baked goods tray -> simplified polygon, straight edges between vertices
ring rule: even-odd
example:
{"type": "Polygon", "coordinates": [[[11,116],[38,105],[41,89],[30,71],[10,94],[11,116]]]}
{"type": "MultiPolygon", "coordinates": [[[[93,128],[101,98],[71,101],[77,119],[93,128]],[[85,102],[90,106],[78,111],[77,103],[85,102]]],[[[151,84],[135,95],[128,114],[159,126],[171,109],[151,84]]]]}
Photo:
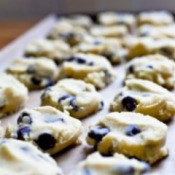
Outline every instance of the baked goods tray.
{"type": "MultiPolygon", "coordinates": [[[[89,125],[94,124],[99,119],[109,113],[109,105],[113,98],[116,92],[116,90],[122,86],[125,70],[125,66],[124,64],[114,67],[115,71],[117,72],[117,76],[116,81],[104,89],[99,92],[102,96],[105,104],[104,109],[100,111],[94,115],[90,116],[87,118],[82,120],[84,127],[84,132],[82,138],[82,144],[77,146],[70,147],[56,155],[54,157],[60,167],[62,168],[65,175],[69,175],[73,170],[74,172],[75,167],[79,161],[83,160],[87,155],[93,151],[91,147],[87,145],[84,138],[85,138],[89,125]]],[[[51,28],[57,20],[57,15],[52,14],[47,17],[27,32],[0,51],[0,72],[3,72],[13,60],[23,55],[24,47],[34,39],[44,37],[47,35],[51,28]]],[[[161,175],[175,175],[175,168],[174,164],[175,160],[175,139],[174,135],[175,131],[175,119],[168,124],[168,130],[167,145],[169,149],[169,156],[163,160],[154,165],[153,166],[152,171],[157,173],[161,175]]],[[[41,91],[32,91],[29,95],[29,99],[26,107],[29,108],[40,106],[40,99],[41,91]]],[[[8,123],[12,123],[16,121],[16,119],[20,112],[3,118],[2,121],[2,127],[6,127],[8,123]]],[[[93,19],[95,19],[94,16],[96,15],[92,15],[93,19]]]]}

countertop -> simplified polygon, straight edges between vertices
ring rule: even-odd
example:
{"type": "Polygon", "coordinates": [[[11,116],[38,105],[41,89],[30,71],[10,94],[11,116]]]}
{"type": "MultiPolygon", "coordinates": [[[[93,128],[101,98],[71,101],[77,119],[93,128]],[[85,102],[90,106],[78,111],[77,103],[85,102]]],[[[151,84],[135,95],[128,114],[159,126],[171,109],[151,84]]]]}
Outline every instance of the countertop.
{"type": "Polygon", "coordinates": [[[30,28],[35,24],[37,23],[37,20],[32,20],[28,21],[0,21],[0,49],[1,49],[13,40],[22,34],[30,28]]]}

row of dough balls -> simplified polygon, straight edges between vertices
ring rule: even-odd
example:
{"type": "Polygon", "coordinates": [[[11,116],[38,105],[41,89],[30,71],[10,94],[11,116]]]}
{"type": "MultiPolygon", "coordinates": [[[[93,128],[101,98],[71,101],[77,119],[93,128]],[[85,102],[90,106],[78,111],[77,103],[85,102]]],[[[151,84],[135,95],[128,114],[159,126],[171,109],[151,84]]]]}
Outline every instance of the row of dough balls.
{"type": "MultiPolygon", "coordinates": [[[[138,113],[122,112],[123,113],[113,112],[115,113],[110,113],[99,121],[96,125],[91,128],[87,135],[87,142],[91,145],[97,148],[100,153],[106,156],[111,156],[109,157],[104,157],[97,153],[91,154],[85,161],[80,162],[73,174],[77,175],[86,174],[86,171],[99,174],[103,172],[110,174],[124,174],[129,173],[134,175],[138,174],[141,175],[150,169],[149,164],[133,159],[129,159],[117,153],[121,153],[130,157],[134,157],[152,164],[168,155],[168,150],[165,145],[167,129],[166,125],[150,116],[146,116],[138,113]],[[112,154],[116,154],[112,158],[112,154]]],[[[56,165],[53,160],[48,161],[49,156],[40,152],[32,145],[36,145],[39,149],[52,155],[73,144],[77,144],[82,130],[82,126],[80,121],[71,117],[68,115],[59,111],[54,108],[49,106],[48,106],[31,109],[25,109],[20,115],[17,120],[17,126],[9,126],[5,132],[5,137],[8,139],[1,139],[0,150],[1,157],[0,162],[4,162],[0,168],[0,172],[6,172],[7,174],[13,171],[18,175],[18,173],[26,172],[30,175],[34,175],[35,173],[43,175],[48,172],[43,171],[50,166],[53,168],[53,172],[49,172],[54,175],[61,174],[61,170],[56,165]],[[35,169],[34,162],[39,161],[39,167],[35,169]],[[27,142],[17,141],[12,139],[23,140],[27,142]]]]}
{"type": "MultiPolygon", "coordinates": [[[[94,55],[90,55],[93,59],[89,60],[87,59],[89,55],[81,54],[79,54],[76,61],[75,57],[72,63],[66,62],[64,64],[70,72],[70,75],[74,75],[70,78],[64,79],[53,85],[56,82],[57,78],[54,79],[54,74],[57,74],[56,70],[58,70],[54,63],[50,65],[48,64],[50,60],[40,59],[23,59],[15,60],[12,65],[8,69],[9,72],[23,83],[29,87],[44,87],[50,86],[44,90],[41,97],[41,105],[50,105],[62,111],[66,111],[76,118],[84,118],[94,113],[103,108],[103,102],[102,98],[93,85],[95,84],[102,87],[107,86],[115,80],[114,72],[109,63],[109,72],[102,70],[99,66],[103,64],[100,60],[98,65],[93,62],[98,56],[94,55]],[[75,66],[78,71],[79,72],[73,71],[72,66],[75,66]],[[95,66],[89,65],[90,60],[95,66]],[[85,65],[80,63],[80,60],[86,63],[85,65]],[[45,67],[50,67],[50,70],[46,70],[45,67]],[[55,70],[51,67],[55,65],[55,70]],[[42,75],[40,79],[36,79],[41,75],[42,75]],[[84,59],[79,56],[85,56],[84,59]],[[85,82],[81,81],[85,79],[85,82]]],[[[128,63],[126,67],[125,86],[118,91],[110,108],[113,111],[133,111],[138,112],[152,116],[162,121],[166,121],[172,118],[175,112],[173,105],[174,101],[174,95],[170,93],[167,89],[173,89],[175,82],[175,72],[174,74],[175,63],[164,56],[155,54],[157,55],[152,55],[136,58],[128,63]]],[[[4,74],[1,79],[1,107],[0,111],[1,115],[16,111],[20,108],[25,105],[27,98],[27,89],[16,80],[10,81],[13,78],[4,74]],[[15,95],[20,96],[18,104],[14,102],[16,99],[15,95]],[[12,81],[15,81],[17,85],[11,86],[12,81]],[[18,86],[22,87],[20,93],[18,86]],[[10,88],[11,93],[7,92],[10,88]]],[[[65,76],[61,72],[61,76],[65,77],[71,77],[69,76],[65,76]]],[[[104,61],[104,65],[107,66],[104,61]]]]}
{"type": "MultiPolygon", "coordinates": [[[[165,126],[160,124],[161,123],[157,123],[157,125],[161,125],[159,126],[162,133],[162,134],[159,141],[155,143],[155,152],[159,150],[160,148],[160,151],[155,155],[150,155],[150,151],[149,149],[143,153],[147,155],[148,156],[144,157],[146,155],[140,155],[133,151],[132,153],[138,158],[143,159],[150,162],[151,163],[156,161],[167,154],[168,151],[167,150],[164,146],[163,148],[164,143],[163,140],[165,140],[166,131],[166,127],[165,126]],[[158,144],[161,147],[157,147],[158,144]],[[149,158],[151,157],[152,159],[149,158]],[[160,143],[161,141],[161,145],[160,143]]],[[[30,127],[26,128],[24,127],[20,132],[18,127],[16,130],[12,127],[14,129],[10,130],[10,128],[7,133],[12,134],[13,135],[8,137],[18,137],[24,139],[26,139],[31,130],[31,128],[30,127]],[[18,133],[18,135],[18,136],[14,134],[18,133]],[[18,132],[17,131],[18,129],[18,132]]],[[[130,130],[131,134],[134,134],[132,133],[133,131],[135,136],[136,135],[140,133],[140,130],[147,128],[149,129],[153,126],[150,127],[148,123],[150,123],[149,122],[145,124],[147,126],[140,127],[140,129],[136,128],[138,127],[133,127],[134,124],[128,124],[130,127],[130,125],[132,126],[130,130]],[[134,130],[131,129],[134,128],[134,130]],[[136,134],[135,132],[136,129],[136,134]],[[138,131],[139,129],[139,133],[138,131]]],[[[18,121],[20,124],[24,122],[24,126],[29,125],[32,123],[30,119],[29,117],[28,119],[28,115],[24,115],[24,119],[22,119],[23,117],[18,121]]],[[[44,147],[43,148],[48,146],[48,145],[42,145],[43,143],[40,145],[39,139],[42,143],[43,139],[45,138],[41,136],[41,138],[38,137],[38,141],[33,138],[29,138],[38,144],[40,148],[44,147]]],[[[141,170],[137,170],[139,169],[139,165],[135,165],[134,170],[131,170],[129,171],[133,171],[135,174],[137,171],[141,173],[143,173],[141,172],[146,170],[144,170],[146,166],[145,163],[141,170]]],[[[100,137],[98,131],[94,134],[94,130],[90,131],[89,135],[91,135],[94,140],[98,142],[98,138],[97,138],[97,140],[93,138],[97,133],[97,137],[98,137],[100,137]]],[[[103,126],[105,131],[105,129],[108,131],[107,134],[110,133],[111,128],[110,124],[109,126],[105,128],[104,123],[105,123],[104,121],[102,128],[103,130],[103,126]]],[[[130,110],[131,112],[130,107],[132,108],[132,104],[127,104],[127,107],[125,107],[129,112],[130,110]],[[127,109],[128,107],[129,105],[129,109],[129,110],[127,109]]],[[[112,152],[113,150],[109,150],[109,148],[106,148],[105,146],[101,146],[104,151],[110,151],[112,152]]],[[[53,137],[46,134],[45,136],[53,141],[54,140],[53,137]]],[[[59,122],[62,121],[63,123],[62,119],[58,120],[60,119],[57,120],[57,116],[56,119],[54,118],[52,122],[59,121],[59,122]]],[[[120,150],[118,151],[122,153],[128,155],[128,153],[119,149],[120,150]]],[[[115,139],[119,136],[115,137],[111,140],[115,140],[117,142],[119,142],[115,139]]],[[[126,113],[121,114],[125,116],[129,115],[126,113]]],[[[125,170],[121,170],[124,171],[126,174],[126,172],[130,170],[127,170],[126,171],[127,167],[125,170]]],[[[119,172],[116,173],[122,173],[117,168],[116,171],[119,171],[119,172]]],[[[112,170],[110,169],[106,169],[108,170],[113,171],[113,167],[112,165],[112,170]]],[[[100,171],[95,169],[96,170],[88,170],[91,171],[100,171]]],[[[49,145],[50,146],[53,146],[53,144],[51,141],[51,145],[49,145]]],[[[132,113],[131,115],[137,115],[133,113],[132,113]]],[[[58,152],[57,148],[54,147],[54,150],[55,148],[58,152]]],[[[154,122],[158,122],[156,119],[154,122]]],[[[91,141],[89,141],[92,145],[93,145],[91,141]]],[[[114,150],[117,151],[114,149],[118,149],[113,147],[114,150]]],[[[123,135],[123,130],[121,132],[123,135]]],[[[41,132],[38,131],[38,133],[36,135],[41,132]]],[[[152,134],[158,134],[156,133],[152,132],[154,133],[152,134]]],[[[131,136],[130,134],[126,136],[131,136]]],[[[103,160],[104,158],[102,157],[101,159],[103,160]]],[[[107,161],[109,159],[106,159],[106,163],[107,161]]],[[[111,121],[112,121],[112,119],[108,120],[111,121]]],[[[114,130],[112,133],[113,136],[113,132],[115,132],[114,130]]],[[[37,130],[38,130],[37,126],[36,129],[37,130]]],[[[86,169],[82,171],[86,171],[86,169]]],[[[124,124],[126,125],[125,121],[124,124]]],[[[132,98],[131,102],[133,100],[132,98]]],[[[45,113],[47,111],[46,109],[45,113]]],[[[116,116],[115,117],[112,118],[116,118],[116,116]]],[[[46,120],[45,123],[47,123],[46,120]]],[[[38,125],[39,124],[35,125],[38,126],[38,125]]],[[[113,128],[116,129],[116,128],[117,127],[113,128]]],[[[103,134],[102,134],[103,136],[105,135],[103,134]]],[[[137,137],[136,141],[138,139],[137,137]]],[[[147,139],[144,140],[147,141],[147,139]]],[[[70,107],[65,107],[68,108],[70,107]]],[[[75,133],[77,132],[72,132],[75,133]]],[[[148,140],[150,139],[149,137],[148,140]]],[[[115,160],[114,157],[113,159],[115,160]]],[[[80,167],[82,166],[81,164],[80,167]]],[[[114,114],[116,115],[118,114],[114,114]]],[[[79,128],[81,128],[80,126],[79,128]]],[[[141,147],[140,149],[142,149],[141,147]]],[[[100,152],[102,152],[101,150],[100,152]]],[[[77,171],[79,171],[78,169],[77,171]]],[[[134,103],[135,105],[135,102],[134,103]]],[[[128,120],[129,122],[129,119],[128,120]]],[[[117,121],[116,122],[117,124],[117,121]]],[[[101,134],[101,131],[100,132],[101,134]]],[[[110,139],[110,136],[109,137],[110,139]]],[[[92,165],[93,167],[93,164],[92,165]]]]}

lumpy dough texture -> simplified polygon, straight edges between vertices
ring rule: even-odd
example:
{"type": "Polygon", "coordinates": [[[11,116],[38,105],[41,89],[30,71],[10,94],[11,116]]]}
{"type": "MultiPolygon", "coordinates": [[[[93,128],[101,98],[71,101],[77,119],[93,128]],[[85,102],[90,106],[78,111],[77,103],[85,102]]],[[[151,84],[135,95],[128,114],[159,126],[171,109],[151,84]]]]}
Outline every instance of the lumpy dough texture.
{"type": "Polygon", "coordinates": [[[90,130],[88,134],[87,141],[90,145],[96,146],[99,152],[106,155],[111,154],[117,152],[121,153],[129,157],[135,157],[139,159],[150,163],[154,163],[159,160],[168,155],[168,151],[165,146],[165,142],[167,131],[167,126],[161,122],[154,118],[150,116],[145,116],[139,113],[121,112],[123,113],[114,112],[108,114],[102,119],[94,126],[90,130]]]}
{"type": "Polygon", "coordinates": [[[84,42],[82,42],[73,48],[73,50],[76,54],[78,52],[87,53],[91,53],[100,55],[104,56],[113,64],[119,64],[123,62],[127,54],[127,50],[121,46],[121,42],[113,38],[88,37],[87,38],[84,42]]]}
{"type": "Polygon", "coordinates": [[[71,78],[80,79],[92,84],[98,89],[100,89],[104,88],[108,85],[114,81],[115,77],[115,73],[110,63],[105,57],[93,54],[89,54],[77,53],[67,61],[62,64],[60,72],[60,79],[65,78],[71,78]]]}
{"type": "Polygon", "coordinates": [[[74,144],[78,143],[78,139],[81,133],[82,129],[82,127],[81,122],[76,119],[73,118],[66,114],[59,111],[54,108],[49,106],[44,106],[46,107],[40,107],[33,109],[25,109],[20,115],[17,120],[17,124],[15,125],[9,125],[7,129],[5,134],[7,138],[12,138],[20,140],[28,141],[34,144],[43,151],[52,154],[54,154],[73,144],[74,144]]]}
{"type": "Polygon", "coordinates": [[[93,26],[90,30],[90,34],[97,37],[103,37],[116,38],[114,37],[118,38],[121,38],[127,35],[128,34],[128,30],[126,26],[124,25],[120,25],[108,26],[96,25],[98,26],[93,26]]]}
{"type": "Polygon", "coordinates": [[[79,163],[75,171],[72,175],[116,175],[141,175],[148,171],[149,171],[150,168],[148,164],[137,160],[133,158],[131,159],[129,159],[122,155],[117,153],[112,157],[104,157],[98,153],[93,153],[93,154],[88,156],[87,159],[79,163]]]}
{"type": "Polygon", "coordinates": [[[175,63],[167,57],[157,54],[153,55],[152,55],[140,57],[136,58],[129,62],[127,66],[127,70],[126,79],[130,79],[135,78],[149,80],[154,82],[168,89],[172,89],[174,88],[175,80],[175,71],[174,73],[175,67],[175,63]]]}
{"type": "Polygon", "coordinates": [[[51,60],[44,57],[41,57],[37,59],[33,58],[25,59],[18,59],[14,60],[8,68],[7,71],[9,73],[16,77],[17,79],[23,83],[31,90],[37,89],[41,89],[54,84],[58,77],[59,71],[59,70],[55,63],[51,60]]]}
{"type": "Polygon", "coordinates": [[[174,116],[175,112],[175,105],[174,107],[175,101],[175,97],[174,95],[164,88],[150,81],[138,79],[131,79],[126,81],[125,87],[124,87],[118,91],[113,101],[110,106],[111,111],[119,111],[117,112],[125,111],[136,112],[151,116],[157,118],[158,120],[165,121],[169,120],[174,116]]]}
{"type": "Polygon", "coordinates": [[[103,25],[109,26],[116,25],[125,25],[130,29],[134,27],[136,23],[136,20],[134,15],[133,14],[125,13],[108,12],[107,12],[103,12],[99,14],[98,17],[98,21],[103,25]]]}
{"type": "Polygon", "coordinates": [[[158,25],[168,25],[172,24],[174,20],[173,19],[172,13],[171,15],[169,12],[163,11],[153,11],[151,12],[143,12],[139,14],[138,18],[138,22],[141,26],[143,24],[158,25]]]}
{"type": "Polygon", "coordinates": [[[55,107],[60,110],[62,111],[66,111],[70,113],[70,115],[76,118],[83,118],[88,116],[91,114],[95,113],[101,109],[103,108],[103,103],[101,95],[95,90],[94,86],[81,80],[69,79],[65,79],[60,81],[54,86],[50,87],[43,92],[41,100],[42,100],[42,105],[49,105],[55,107]]]}
{"type": "Polygon", "coordinates": [[[28,45],[27,46],[25,50],[25,55],[29,57],[29,56],[38,57],[47,57],[55,61],[55,63],[59,64],[63,62],[65,60],[70,57],[71,53],[71,49],[69,45],[63,41],[61,40],[54,40],[42,39],[38,39],[36,40],[35,40],[28,45]]]}
{"type": "Polygon", "coordinates": [[[159,45],[158,41],[154,40],[153,38],[143,37],[138,38],[134,37],[127,37],[123,42],[125,46],[128,50],[127,57],[128,60],[130,60],[136,57],[150,55],[150,54],[154,54],[158,52],[158,43],[159,45]]]}
{"type": "Polygon", "coordinates": [[[28,91],[26,87],[20,82],[12,76],[4,73],[5,74],[0,74],[0,117],[3,117],[7,115],[17,111],[23,107],[26,103],[28,99],[28,91]]]}
{"type": "Polygon", "coordinates": [[[50,39],[59,39],[63,40],[68,43],[72,46],[77,44],[82,41],[83,37],[87,32],[84,28],[85,27],[79,26],[81,25],[76,25],[72,24],[69,20],[61,19],[63,20],[57,20],[59,21],[55,24],[50,33],[49,36],[50,39]]]}
{"type": "Polygon", "coordinates": [[[62,175],[62,171],[61,170],[57,165],[55,161],[47,154],[43,153],[36,148],[36,147],[29,143],[24,142],[11,139],[4,139],[0,140],[0,174],[3,175],[11,175],[9,174],[18,175],[49,175],[62,175]]]}

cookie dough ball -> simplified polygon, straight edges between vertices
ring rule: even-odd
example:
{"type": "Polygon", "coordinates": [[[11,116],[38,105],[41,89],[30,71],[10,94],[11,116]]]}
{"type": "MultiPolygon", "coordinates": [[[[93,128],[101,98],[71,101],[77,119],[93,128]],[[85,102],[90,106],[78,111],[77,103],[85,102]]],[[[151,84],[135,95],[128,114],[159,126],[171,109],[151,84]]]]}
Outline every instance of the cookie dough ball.
{"type": "Polygon", "coordinates": [[[121,25],[107,26],[95,25],[97,26],[93,26],[90,30],[90,34],[97,37],[102,37],[121,38],[127,35],[128,35],[128,30],[126,26],[125,25],[121,25]]]}
{"type": "Polygon", "coordinates": [[[85,15],[76,14],[74,15],[69,16],[66,18],[64,18],[60,17],[62,18],[58,20],[66,20],[70,23],[75,26],[79,26],[85,28],[85,29],[89,29],[93,24],[93,22],[91,18],[89,16],[85,15]]]}
{"type": "Polygon", "coordinates": [[[121,46],[121,44],[118,40],[111,38],[103,39],[105,38],[94,38],[90,41],[85,41],[74,47],[73,49],[75,53],[79,52],[84,53],[91,53],[101,55],[106,57],[111,63],[115,65],[118,64],[122,63],[124,61],[127,54],[127,50],[121,46]]]}
{"type": "Polygon", "coordinates": [[[0,74],[0,117],[3,117],[7,115],[17,111],[23,107],[26,103],[28,99],[28,91],[26,87],[20,82],[12,76],[10,75],[4,74],[0,74]]]}
{"type": "Polygon", "coordinates": [[[87,142],[91,145],[96,146],[99,152],[105,155],[112,154],[118,152],[123,154],[129,157],[134,157],[147,162],[151,163],[151,164],[156,162],[164,157],[168,155],[168,150],[165,145],[166,136],[167,132],[167,126],[161,122],[154,118],[150,116],[145,116],[139,113],[121,112],[123,113],[114,112],[108,114],[102,119],[94,126],[90,130],[87,137],[87,142]]]}
{"type": "Polygon", "coordinates": [[[125,111],[136,112],[151,116],[157,118],[158,120],[165,121],[170,120],[175,114],[175,95],[171,93],[166,89],[150,81],[138,79],[131,79],[126,81],[126,86],[121,89],[117,92],[113,101],[110,106],[110,110],[113,111],[119,111],[117,112],[125,111]]]}
{"type": "Polygon", "coordinates": [[[55,61],[56,64],[60,64],[61,63],[66,59],[70,57],[72,53],[71,54],[71,49],[69,45],[63,41],[61,40],[56,40],[42,39],[39,39],[35,40],[28,45],[25,50],[25,54],[26,56],[39,57],[47,57],[55,61]]]}
{"type": "Polygon", "coordinates": [[[87,174],[86,172],[90,173],[88,174],[101,175],[127,175],[125,174],[132,175],[141,175],[148,171],[149,171],[150,168],[148,164],[137,160],[133,158],[131,159],[126,158],[126,157],[121,154],[116,153],[113,157],[105,157],[101,155],[98,153],[93,153],[93,154],[88,156],[87,159],[79,163],[73,175],[83,175],[87,174]]]}
{"type": "Polygon", "coordinates": [[[139,25],[148,24],[157,26],[160,25],[169,25],[173,23],[174,22],[173,18],[174,19],[172,14],[166,11],[154,11],[150,12],[150,11],[148,12],[143,12],[138,15],[138,21],[139,25]]]}
{"type": "Polygon", "coordinates": [[[155,40],[151,38],[145,37],[147,38],[141,38],[129,37],[125,39],[124,42],[125,47],[128,49],[127,59],[130,60],[136,57],[148,55],[157,53],[158,49],[158,41],[155,40]]]}
{"type": "Polygon", "coordinates": [[[61,170],[57,165],[55,161],[47,154],[43,153],[36,148],[36,147],[29,143],[21,141],[19,141],[11,139],[3,139],[1,140],[0,141],[0,174],[3,175],[11,175],[9,174],[18,175],[37,175],[63,175],[62,171],[61,170]]]}
{"type": "Polygon", "coordinates": [[[107,12],[103,12],[99,14],[98,17],[98,21],[103,25],[109,26],[112,25],[125,25],[130,29],[134,27],[136,23],[136,20],[134,15],[133,14],[125,13],[108,12],[107,12]]]}
{"type": "Polygon", "coordinates": [[[175,29],[175,25],[163,26],[155,26],[147,25],[143,25],[139,27],[137,32],[140,37],[151,37],[157,39],[175,38],[175,32],[174,34],[175,29]]]}
{"type": "Polygon", "coordinates": [[[105,57],[93,54],[89,54],[77,53],[67,61],[62,64],[60,72],[60,79],[65,78],[71,78],[84,80],[86,82],[93,84],[97,89],[101,89],[106,87],[108,85],[114,81],[115,77],[115,73],[110,63],[105,57]]]}
{"type": "Polygon", "coordinates": [[[27,59],[18,59],[14,60],[8,68],[7,71],[9,73],[16,77],[17,79],[23,83],[31,90],[37,89],[41,89],[54,84],[58,77],[59,70],[55,63],[51,60],[43,57],[41,57],[37,59],[33,58],[27,59]]]}
{"type": "Polygon", "coordinates": [[[157,54],[153,55],[152,55],[140,57],[134,59],[129,62],[127,66],[127,70],[126,79],[131,79],[135,78],[149,80],[158,84],[170,90],[174,88],[175,82],[175,74],[174,69],[175,71],[175,65],[174,61],[171,60],[164,56],[157,54]]]}
{"type": "Polygon", "coordinates": [[[43,151],[50,153],[48,154],[53,154],[57,153],[65,148],[78,142],[78,139],[80,135],[82,130],[82,126],[80,121],[71,117],[68,115],[59,111],[54,108],[49,106],[44,106],[46,107],[40,107],[33,109],[25,109],[20,115],[17,120],[17,124],[15,125],[9,125],[7,129],[5,134],[7,138],[12,138],[20,140],[22,140],[30,142],[34,144],[43,151]]]}
{"type": "Polygon", "coordinates": [[[69,79],[65,79],[60,81],[56,84],[57,85],[51,87],[48,89],[46,89],[42,95],[41,99],[42,101],[42,105],[49,105],[55,107],[60,110],[62,111],[66,111],[70,113],[70,115],[76,118],[83,118],[95,113],[103,108],[103,103],[101,95],[96,91],[94,86],[81,80],[69,79]]]}
{"type": "Polygon", "coordinates": [[[52,29],[51,32],[48,37],[51,39],[59,39],[63,40],[68,43],[72,46],[77,44],[82,41],[83,37],[87,32],[83,27],[73,25],[69,22],[66,20],[62,20],[58,21],[52,29]]]}

